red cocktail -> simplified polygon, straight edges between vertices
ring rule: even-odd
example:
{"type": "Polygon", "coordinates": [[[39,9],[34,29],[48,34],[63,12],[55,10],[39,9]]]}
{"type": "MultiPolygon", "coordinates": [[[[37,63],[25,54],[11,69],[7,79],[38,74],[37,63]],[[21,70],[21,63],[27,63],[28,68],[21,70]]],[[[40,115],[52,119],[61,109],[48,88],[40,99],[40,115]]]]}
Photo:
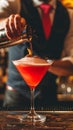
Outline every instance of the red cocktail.
{"type": "Polygon", "coordinates": [[[26,82],[30,88],[31,89],[36,88],[34,87],[38,87],[37,86],[45,74],[49,67],[48,65],[42,64],[41,65],[39,64],[33,65],[35,64],[31,65],[25,65],[22,63],[21,62],[22,61],[18,61],[20,62],[17,66],[16,64],[16,67],[22,76],[23,78],[26,82]]]}
{"type": "Polygon", "coordinates": [[[50,63],[49,59],[47,63],[47,61],[36,56],[32,57],[34,56],[27,56],[19,60],[13,61],[14,64],[19,72],[23,78],[24,80],[30,88],[31,92],[31,109],[29,113],[29,115],[28,113],[25,117],[25,115],[20,118],[21,121],[24,121],[24,123],[32,124],[41,123],[39,122],[44,122],[46,118],[45,116],[41,115],[39,115],[35,112],[34,107],[34,91],[37,86],[40,82],[48,70],[52,63],[51,61],[50,63]]]}

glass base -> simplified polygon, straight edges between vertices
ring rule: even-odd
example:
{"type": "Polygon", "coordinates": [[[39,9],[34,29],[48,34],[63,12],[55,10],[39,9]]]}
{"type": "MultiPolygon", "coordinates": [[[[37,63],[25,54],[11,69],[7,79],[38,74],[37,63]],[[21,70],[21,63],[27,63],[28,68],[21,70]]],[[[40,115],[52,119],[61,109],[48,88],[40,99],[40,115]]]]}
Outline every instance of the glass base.
{"type": "Polygon", "coordinates": [[[20,119],[20,122],[24,124],[25,123],[27,125],[39,125],[40,123],[44,123],[46,120],[46,116],[35,113],[37,112],[32,113],[30,112],[27,114],[22,115],[19,119],[20,119]]]}
{"type": "Polygon", "coordinates": [[[37,125],[38,126],[42,124],[46,121],[46,116],[44,115],[38,114],[34,111],[30,111],[29,113],[22,112],[24,113],[20,112],[22,113],[18,112],[11,112],[7,115],[7,119],[8,117],[10,121],[11,118],[12,121],[10,122],[13,122],[15,124],[24,124],[25,126],[32,125],[37,125]]]}

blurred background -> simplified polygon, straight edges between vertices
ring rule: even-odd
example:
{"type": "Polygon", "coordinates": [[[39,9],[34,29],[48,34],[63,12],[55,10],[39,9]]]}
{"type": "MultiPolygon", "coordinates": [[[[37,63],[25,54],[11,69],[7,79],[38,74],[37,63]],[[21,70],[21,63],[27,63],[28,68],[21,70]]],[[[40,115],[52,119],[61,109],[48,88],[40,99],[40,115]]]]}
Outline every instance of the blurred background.
{"type": "MultiPolygon", "coordinates": [[[[57,87],[57,98],[59,102],[73,102],[73,75],[71,75],[67,77],[58,77],[56,81],[57,87]]],[[[1,108],[4,96],[5,89],[6,85],[7,78],[8,64],[8,48],[3,48],[5,49],[0,49],[0,108],[1,108]]],[[[58,0],[61,1],[66,8],[73,8],[73,0],[58,0]]]]}
{"type": "Polygon", "coordinates": [[[3,48],[1,49],[0,50],[0,107],[2,105],[4,94],[6,85],[7,77],[8,61],[8,48],[3,48]]]}

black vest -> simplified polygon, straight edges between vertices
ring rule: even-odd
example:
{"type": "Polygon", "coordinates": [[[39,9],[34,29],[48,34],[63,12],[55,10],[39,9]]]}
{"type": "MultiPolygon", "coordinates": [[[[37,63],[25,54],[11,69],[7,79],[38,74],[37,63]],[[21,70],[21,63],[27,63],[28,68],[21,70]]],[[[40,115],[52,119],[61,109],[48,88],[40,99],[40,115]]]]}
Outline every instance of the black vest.
{"type": "Polygon", "coordinates": [[[70,23],[69,18],[69,17],[68,13],[66,9],[61,3],[57,1],[57,5],[56,12],[54,19],[53,25],[50,37],[46,42],[46,40],[44,36],[44,34],[41,21],[40,17],[36,8],[33,7],[33,4],[31,0],[27,1],[28,0],[23,0],[22,3],[22,8],[21,12],[23,12],[20,14],[26,18],[28,23],[29,23],[33,30],[33,32],[34,32],[36,33],[32,35],[38,35],[36,36],[39,38],[35,38],[37,37],[33,36],[33,43],[32,41],[34,53],[44,57],[47,57],[51,59],[56,59],[60,58],[64,43],[65,36],[67,35],[69,28],[70,23]]]}

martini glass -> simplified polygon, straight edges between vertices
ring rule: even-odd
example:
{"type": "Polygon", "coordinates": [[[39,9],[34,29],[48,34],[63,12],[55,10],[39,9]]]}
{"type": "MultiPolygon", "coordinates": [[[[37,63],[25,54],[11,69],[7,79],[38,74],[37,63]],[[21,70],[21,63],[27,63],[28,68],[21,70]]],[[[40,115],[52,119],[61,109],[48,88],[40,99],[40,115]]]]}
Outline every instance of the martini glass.
{"type": "Polygon", "coordinates": [[[30,110],[28,114],[24,114],[20,116],[20,121],[25,123],[26,124],[34,124],[32,125],[45,122],[46,118],[46,116],[37,114],[34,107],[34,92],[37,86],[43,78],[46,73],[50,67],[52,63],[53,62],[48,61],[50,60],[47,61],[36,56],[27,56],[23,58],[22,59],[13,61],[13,63],[19,72],[20,74],[23,78],[25,82],[26,82],[30,89],[31,95],[31,106],[30,110]]]}

